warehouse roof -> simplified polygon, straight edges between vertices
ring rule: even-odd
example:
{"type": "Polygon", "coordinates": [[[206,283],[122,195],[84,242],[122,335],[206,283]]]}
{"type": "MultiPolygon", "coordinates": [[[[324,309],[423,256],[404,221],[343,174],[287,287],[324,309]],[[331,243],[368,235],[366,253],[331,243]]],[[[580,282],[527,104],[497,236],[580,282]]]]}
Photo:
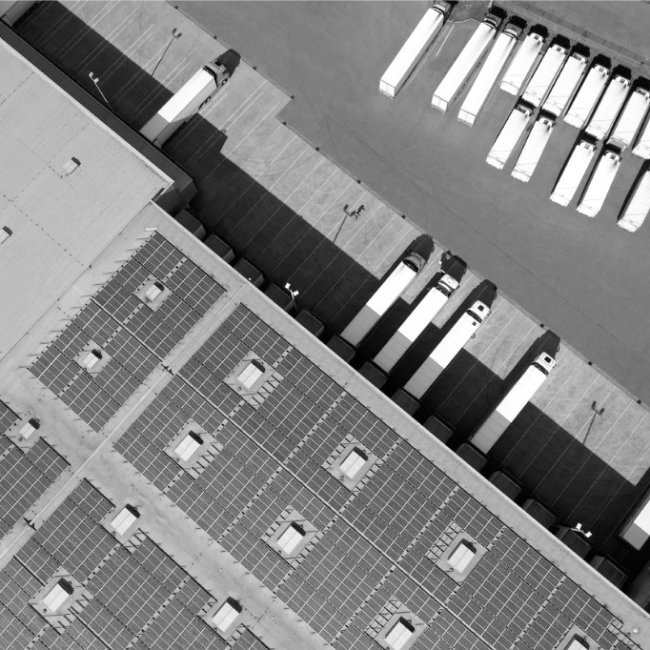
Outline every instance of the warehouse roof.
{"type": "Polygon", "coordinates": [[[171,179],[156,168],[108,129],[8,45],[0,39],[0,173],[2,193],[0,200],[0,227],[12,233],[3,243],[0,256],[0,273],[5,280],[0,287],[0,301],[4,313],[12,313],[12,319],[4,318],[0,324],[0,355],[5,353],[93,260],[105,246],[157,192],[170,186],[171,179]]]}

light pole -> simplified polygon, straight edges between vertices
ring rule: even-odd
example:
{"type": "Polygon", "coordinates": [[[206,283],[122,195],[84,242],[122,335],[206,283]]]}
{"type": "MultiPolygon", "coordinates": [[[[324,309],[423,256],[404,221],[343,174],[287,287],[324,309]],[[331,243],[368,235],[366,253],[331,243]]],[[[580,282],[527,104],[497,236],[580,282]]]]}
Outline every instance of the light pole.
{"type": "Polygon", "coordinates": [[[94,84],[98,91],[101,96],[107,105],[110,107],[110,104],[101,89],[99,85],[99,78],[93,74],[92,70],[90,73],[89,71],[89,77],[94,84]]]}

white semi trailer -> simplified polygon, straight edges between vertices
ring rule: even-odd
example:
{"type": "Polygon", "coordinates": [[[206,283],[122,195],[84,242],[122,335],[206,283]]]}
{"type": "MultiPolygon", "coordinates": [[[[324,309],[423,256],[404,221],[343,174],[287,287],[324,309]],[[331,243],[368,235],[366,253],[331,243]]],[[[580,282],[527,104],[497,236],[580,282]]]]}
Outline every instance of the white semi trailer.
{"type": "Polygon", "coordinates": [[[634,548],[639,551],[646,543],[650,537],[650,493],[648,493],[641,505],[634,510],[633,514],[629,517],[619,533],[620,537],[634,548]]]}
{"type": "Polygon", "coordinates": [[[524,182],[528,182],[532,176],[547,144],[552,132],[554,125],[554,121],[551,117],[541,116],[535,123],[512,172],[512,176],[524,182]]]}
{"type": "Polygon", "coordinates": [[[621,75],[617,75],[610,82],[586,128],[586,132],[594,137],[598,140],[604,139],[612,126],[625,100],[631,83],[629,79],[621,75]]]}
{"type": "Polygon", "coordinates": [[[424,258],[416,253],[412,253],[402,260],[343,331],[340,336],[345,341],[353,346],[357,346],[365,337],[379,320],[407,288],[425,264],[424,258]]]}
{"type": "Polygon", "coordinates": [[[650,171],[646,171],[638,179],[631,198],[627,204],[621,217],[618,222],[619,226],[631,232],[636,231],[644,222],[650,210],[650,171]]]}
{"type": "Polygon", "coordinates": [[[434,92],[431,103],[432,107],[444,113],[464,82],[475,66],[491,41],[495,38],[497,30],[501,23],[501,19],[489,13],[479,25],[466,45],[434,92]]]}
{"type": "Polygon", "coordinates": [[[633,141],[648,112],[650,105],[650,92],[642,88],[637,88],[630,96],[607,143],[617,147],[622,151],[626,149],[633,141]]]}
{"type": "Polygon", "coordinates": [[[642,133],[632,151],[632,154],[645,159],[650,159],[650,119],[646,125],[642,133]]]}
{"type": "Polygon", "coordinates": [[[212,99],[215,94],[229,81],[230,74],[226,67],[216,59],[205,66],[191,77],[162,107],[140,130],[141,134],[157,146],[161,146],[187,121],[200,110],[203,105],[212,99]]]}
{"type": "Polygon", "coordinates": [[[513,24],[509,23],[497,38],[493,47],[483,64],[459,111],[458,120],[470,126],[473,125],[500,73],[515,46],[517,40],[522,32],[521,28],[513,24]]]}
{"type": "Polygon", "coordinates": [[[504,125],[487,157],[486,162],[498,169],[502,169],[507,161],[528,124],[532,115],[532,109],[524,104],[519,103],[515,108],[504,125]]]}
{"type": "Polygon", "coordinates": [[[572,199],[594,155],[596,148],[594,144],[582,139],[574,149],[550,197],[551,200],[563,206],[567,206],[572,199]]]}
{"type": "Polygon", "coordinates": [[[458,281],[446,273],[420,302],[410,315],[374,358],[373,363],[386,373],[390,372],[414,341],[418,338],[439,312],[459,285],[458,281]]]}
{"type": "Polygon", "coordinates": [[[403,390],[416,399],[420,399],[430,388],[442,373],[475,333],[491,312],[489,307],[480,301],[476,301],[458,320],[405,385],[403,390]]]}
{"type": "Polygon", "coordinates": [[[522,97],[526,101],[536,107],[541,105],[547,92],[557,75],[566,57],[567,51],[564,47],[554,42],[545,53],[537,69],[528,83],[522,97]]]}
{"type": "Polygon", "coordinates": [[[606,84],[610,71],[607,67],[599,64],[593,65],[578,92],[573,100],[569,109],[563,118],[565,122],[580,129],[588,120],[606,84]]]}
{"type": "Polygon", "coordinates": [[[590,217],[595,217],[602,207],[620,166],[621,160],[621,155],[612,150],[606,150],[598,162],[591,179],[577,207],[578,211],[590,217]]]}
{"type": "Polygon", "coordinates": [[[445,2],[440,2],[429,8],[382,76],[379,83],[379,92],[393,99],[440,31],[450,10],[450,5],[445,2]]]}
{"type": "Polygon", "coordinates": [[[573,53],[566,61],[543,106],[544,110],[557,117],[559,117],[575,91],[586,68],[587,64],[587,58],[581,54],[573,53]]]}
{"type": "Polygon", "coordinates": [[[498,440],[509,425],[513,422],[544,382],[556,364],[555,359],[546,353],[541,353],[534,361],[478,429],[470,438],[470,442],[483,453],[487,454],[498,440]]]}
{"type": "Polygon", "coordinates": [[[504,91],[513,95],[517,95],[527,79],[537,60],[546,39],[537,32],[531,31],[522,42],[506,71],[500,84],[500,88],[504,91]]]}

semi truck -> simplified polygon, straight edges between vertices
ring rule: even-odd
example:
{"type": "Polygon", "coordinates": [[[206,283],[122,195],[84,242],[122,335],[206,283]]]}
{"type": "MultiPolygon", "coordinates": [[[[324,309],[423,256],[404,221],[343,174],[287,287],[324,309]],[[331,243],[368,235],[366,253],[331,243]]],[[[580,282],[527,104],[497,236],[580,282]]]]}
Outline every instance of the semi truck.
{"type": "Polygon", "coordinates": [[[547,92],[557,75],[566,57],[567,49],[557,43],[553,43],[546,51],[538,67],[528,83],[522,97],[526,101],[536,107],[541,105],[547,92]]]}
{"type": "Polygon", "coordinates": [[[500,73],[515,46],[517,40],[523,30],[510,22],[497,38],[492,49],[483,64],[459,111],[458,120],[470,126],[473,125],[500,73]]]}
{"type": "Polygon", "coordinates": [[[450,11],[450,5],[446,2],[440,2],[429,8],[393,60],[381,78],[379,84],[379,92],[389,97],[394,98],[441,29],[450,11]]]}
{"type": "Polygon", "coordinates": [[[618,147],[622,152],[631,144],[646,116],[650,105],[650,92],[642,88],[636,88],[630,96],[622,112],[607,143],[618,147]]]}
{"type": "Polygon", "coordinates": [[[447,73],[434,92],[431,103],[432,107],[444,113],[462,85],[477,63],[490,42],[495,38],[497,30],[501,23],[501,19],[489,13],[479,25],[447,73]]]}
{"type": "Polygon", "coordinates": [[[524,182],[528,182],[532,176],[547,144],[552,132],[554,125],[554,119],[541,115],[535,123],[531,132],[522,150],[515,166],[512,172],[513,177],[524,182]]]}
{"type": "Polygon", "coordinates": [[[570,107],[564,117],[565,122],[580,129],[588,120],[606,84],[610,71],[606,66],[598,64],[594,64],[587,75],[584,82],[572,102],[570,107]]]}
{"type": "Polygon", "coordinates": [[[430,388],[442,373],[475,333],[490,314],[490,308],[481,301],[476,301],[464,313],[434,349],[405,385],[403,390],[419,400],[430,388]]]}
{"type": "Polygon", "coordinates": [[[573,53],[568,58],[552,88],[542,109],[557,117],[559,117],[571,98],[577,87],[587,66],[587,58],[581,54],[573,53]]]}
{"type": "Polygon", "coordinates": [[[199,111],[202,106],[211,100],[214,96],[230,79],[230,73],[223,63],[215,60],[205,66],[191,77],[162,107],[140,130],[140,133],[155,145],[160,147],[186,122],[199,111]]]}
{"type": "Polygon", "coordinates": [[[440,280],[430,290],[396,332],[374,358],[373,363],[386,373],[390,372],[413,342],[419,337],[427,326],[435,317],[446,303],[459,284],[457,280],[445,273],[440,280]]]}
{"type": "Polygon", "coordinates": [[[591,179],[577,207],[577,211],[590,217],[595,217],[602,207],[620,166],[621,160],[621,156],[615,151],[608,149],[603,154],[597,164],[591,179]]]}
{"type": "Polygon", "coordinates": [[[594,155],[596,148],[594,144],[586,140],[580,140],[574,149],[550,197],[551,200],[563,206],[567,206],[572,199],[594,155]]]}
{"type": "Polygon", "coordinates": [[[535,31],[531,31],[522,42],[506,71],[500,84],[500,88],[504,91],[513,95],[517,95],[527,79],[537,60],[545,41],[544,37],[535,31]]]}
{"type": "Polygon", "coordinates": [[[507,161],[528,124],[532,115],[532,109],[524,104],[519,102],[504,125],[487,157],[486,162],[498,169],[502,169],[507,161]]]}
{"type": "Polygon", "coordinates": [[[632,155],[633,154],[644,159],[650,159],[650,119],[646,125],[642,133],[632,151],[632,155]]]}
{"type": "Polygon", "coordinates": [[[619,226],[631,232],[636,231],[643,223],[650,211],[650,171],[645,171],[638,179],[630,199],[625,207],[622,215],[618,222],[619,226]]]}
{"type": "Polygon", "coordinates": [[[426,263],[423,257],[417,253],[411,253],[399,263],[389,276],[381,285],[364,306],[343,331],[340,336],[345,341],[355,347],[363,340],[373,327],[406,289],[426,263]]]}
{"type": "Polygon", "coordinates": [[[646,543],[650,537],[650,493],[648,493],[641,504],[634,510],[632,514],[627,520],[621,530],[619,536],[636,550],[640,550],[646,543]]]}
{"type": "Polygon", "coordinates": [[[621,75],[617,75],[609,83],[601,99],[585,130],[589,134],[599,140],[605,138],[613,124],[625,100],[631,83],[629,79],[621,75]]]}
{"type": "Polygon", "coordinates": [[[470,438],[470,442],[478,449],[484,453],[488,453],[504,432],[520,413],[544,382],[556,364],[555,358],[546,353],[541,353],[526,370],[520,378],[488,416],[478,429],[470,438]]]}

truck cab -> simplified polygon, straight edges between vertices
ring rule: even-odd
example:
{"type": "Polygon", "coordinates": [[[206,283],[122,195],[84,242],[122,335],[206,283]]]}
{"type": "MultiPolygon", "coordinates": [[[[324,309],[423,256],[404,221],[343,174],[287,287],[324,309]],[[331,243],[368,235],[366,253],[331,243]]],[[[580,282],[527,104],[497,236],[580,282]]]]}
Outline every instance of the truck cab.
{"type": "Polygon", "coordinates": [[[547,353],[542,353],[534,360],[535,361],[531,364],[547,375],[552,371],[556,364],[556,360],[547,353]]]}
{"type": "Polygon", "coordinates": [[[226,66],[217,59],[204,66],[204,69],[212,74],[215,80],[217,89],[218,89],[225,85],[229,80],[231,75],[226,66]]]}

